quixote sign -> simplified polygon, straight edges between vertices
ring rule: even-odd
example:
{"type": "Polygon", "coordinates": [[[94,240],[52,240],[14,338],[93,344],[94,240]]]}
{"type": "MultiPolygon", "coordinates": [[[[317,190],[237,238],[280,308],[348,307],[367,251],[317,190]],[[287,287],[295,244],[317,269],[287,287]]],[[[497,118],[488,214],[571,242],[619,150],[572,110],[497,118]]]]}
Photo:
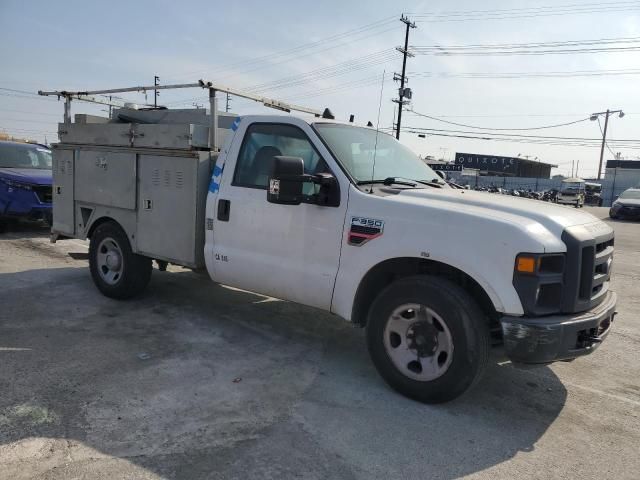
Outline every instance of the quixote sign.
{"type": "Polygon", "coordinates": [[[508,173],[512,174],[516,174],[518,170],[519,158],[490,155],[484,155],[465,153],[456,153],[455,162],[457,165],[461,165],[466,168],[471,168],[483,171],[508,173]]]}
{"type": "Polygon", "coordinates": [[[462,171],[463,169],[463,165],[455,164],[433,164],[429,163],[428,165],[435,171],[462,171]]]}

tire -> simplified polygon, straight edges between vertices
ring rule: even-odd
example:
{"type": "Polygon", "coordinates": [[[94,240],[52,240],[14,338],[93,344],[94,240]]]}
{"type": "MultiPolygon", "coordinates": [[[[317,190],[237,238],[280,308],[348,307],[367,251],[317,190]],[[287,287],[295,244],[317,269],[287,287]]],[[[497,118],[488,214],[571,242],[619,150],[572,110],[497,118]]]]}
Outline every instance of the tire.
{"type": "Polygon", "coordinates": [[[143,292],[149,282],[152,270],[152,264],[151,259],[133,253],[127,236],[117,223],[109,221],[98,226],[91,237],[89,252],[89,261],[91,274],[95,284],[102,294],[108,297],[121,300],[131,298],[143,292]]]}
{"type": "Polygon", "coordinates": [[[379,373],[390,386],[401,394],[424,403],[440,403],[452,400],[461,395],[479,381],[488,361],[490,338],[487,319],[474,300],[459,286],[444,278],[426,275],[401,278],[385,288],[374,301],[369,312],[367,326],[367,342],[370,355],[379,373]],[[407,306],[418,306],[412,315],[407,306]],[[404,337],[395,331],[406,328],[404,337]],[[417,360],[408,361],[414,354],[417,360]]]}

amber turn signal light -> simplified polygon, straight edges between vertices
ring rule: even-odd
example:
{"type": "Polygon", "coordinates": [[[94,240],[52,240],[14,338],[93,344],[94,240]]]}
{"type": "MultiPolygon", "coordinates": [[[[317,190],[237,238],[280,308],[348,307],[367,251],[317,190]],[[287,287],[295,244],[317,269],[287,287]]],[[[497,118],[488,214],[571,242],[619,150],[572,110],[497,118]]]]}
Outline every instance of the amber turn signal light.
{"type": "Polygon", "coordinates": [[[533,257],[521,256],[517,258],[516,265],[516,271],[523,273],[534,273],[536,266],[536,259],[533,257]]]}

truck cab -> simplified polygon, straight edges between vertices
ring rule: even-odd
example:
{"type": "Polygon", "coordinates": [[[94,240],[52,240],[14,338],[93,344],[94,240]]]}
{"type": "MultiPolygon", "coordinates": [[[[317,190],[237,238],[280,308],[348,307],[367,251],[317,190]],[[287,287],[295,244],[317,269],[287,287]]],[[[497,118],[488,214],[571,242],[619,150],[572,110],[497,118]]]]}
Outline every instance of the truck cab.
{"type": "Polygon", "coordinates": [[[318,116],[267,115],[232,117],[222,126],[214,116],[207,138],[207,121],[186,112],[128,110],[117,118],[60,124],[61,143],[54,145],[54,240],[62,236],[90,239],[89,266],[95,284],[105,296],[125,300],[140,294],[148,286],[154,259],[161,268],[170,263],[207,271],[213,281],[325,310],[366,329],[366,344],[376,368],[389,385],[406,396],[431,404],[451,400],[477,383],[487,363],[491,345],[500,345],[513,362],[540,364],[571,359],[593,352],[608,335],[615,315],[616,295],[608,288],[614,249],[613,229],[586,212],[532,200],[452,188],[408,148],[383,131],[318,116]],[[225,138],[219,150],[212,138],[225,138]]]}

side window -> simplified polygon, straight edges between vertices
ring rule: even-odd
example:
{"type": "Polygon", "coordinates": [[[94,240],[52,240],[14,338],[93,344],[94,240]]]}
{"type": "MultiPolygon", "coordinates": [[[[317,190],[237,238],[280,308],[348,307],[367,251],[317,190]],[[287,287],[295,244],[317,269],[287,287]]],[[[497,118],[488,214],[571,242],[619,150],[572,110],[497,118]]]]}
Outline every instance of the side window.
{"type": "MultiPolygon", "coordinates": [[[[239,155],[234,175],[233,185],[254,188],[266,189],[274,156],[291,156],[303,158],[305,173],[311,174],[329,171],[325,163],[302,130],[294,126],[282,124],[253,124],[247,129],[239,155]]],[[[313,184],[305,185],[305,194],[309,195],[314,193],[313,184]]]]}

